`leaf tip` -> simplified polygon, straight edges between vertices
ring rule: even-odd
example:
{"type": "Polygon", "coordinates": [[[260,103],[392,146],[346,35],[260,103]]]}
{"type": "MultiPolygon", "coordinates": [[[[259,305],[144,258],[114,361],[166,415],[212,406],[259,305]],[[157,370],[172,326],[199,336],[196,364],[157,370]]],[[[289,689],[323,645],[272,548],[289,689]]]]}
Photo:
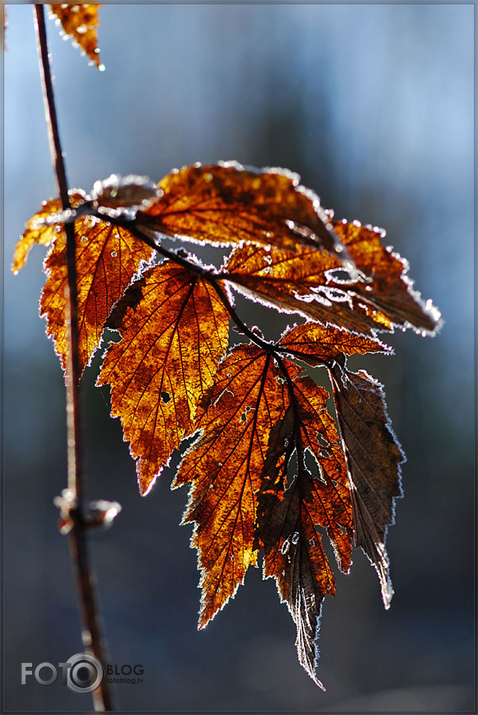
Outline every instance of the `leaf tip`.
{"type": "Polygon", "coordinates": [[[159,473],[151,477],[146,478],[141,474],[138,475],[138,484],[140,496],[145,497],[150,493],[154,485],[159,474],[159,473]]]}
{"type": "Polygon", "coordinates": [[[391,603],[394,593],[394,589],[393,589],[389,575],[386,573],[384,581],[381,577],[381,587],[382,597],[385,609],[388,610],[390,609],[391,603]]]}

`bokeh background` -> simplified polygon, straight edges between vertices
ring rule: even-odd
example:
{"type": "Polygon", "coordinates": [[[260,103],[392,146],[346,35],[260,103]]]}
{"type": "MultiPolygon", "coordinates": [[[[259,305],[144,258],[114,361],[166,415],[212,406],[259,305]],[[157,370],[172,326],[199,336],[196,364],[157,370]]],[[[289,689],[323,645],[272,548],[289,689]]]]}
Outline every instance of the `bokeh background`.
{"type": "MultiPolygon", "coordinates": [[[[296,171],[338,216],[386,227],[388,243],[409,259],[417,288],[441,308],[446,325],[433,340],[402,332],[389,337],[397,355],[356,361],[385,383],[390,416],[409,460],[403,469],[404,498],[397,503],[397,521],[388,538],[395,595],[390,612],[383,611],[376,574],[361,552],[356,552],[351,576],[338,575],[337,597],[324,603],[319,674],[328,691],[320,692],[297,663],[292,622],[273,585],[252,568],[237,596],[202,633],[196,630],[198,602],[196,555],[189,547],[191,528],[178,526],[186,499],[186,490],[168,490],[174,469],[167,470],[146,500],[138,495],[134,466],[117,422],[109,419],[108,394],[93,387],[98,359],[84,377],[86,460],[91,497],[118,500],[124,508],[113,529],[92,539],[112,663],[144,665],[144,684],[116,686],[119,709],[134,712],[469,712],[475,708],[473,609],[474,558],[473,263],[473,6],[462,4],[107,4],[101,8],[100,47],[106,71],[100,74],[69,42],[63,42],[53,22],[48,25],[62,135],[71,185],[87,189],[112,172],[146,174],[155,180],[184,164],[232,159],[254,166],[283,166],[296,171]]],[[[90,696],[75,695],[61,684],[20,686],[20,662],[62,662],[82,649],[67,540],[59,535],[53,498],[65,487],[64,397],[60,367],[37,313],[44,249],[36,246],[20,276],[8,273],[13,248],[25,222],[56,190],[48,152],[31,5],[7,5],[8,27],[4,71],[4,367],[4,708],[9,711],[69,712],[90,710],[90,696]]],[[[269,315],[266,333],[272,336],[284,322],[269,315]]],[[[255,308],[244,314],[251,323],[262,320],[255,308]]]]}

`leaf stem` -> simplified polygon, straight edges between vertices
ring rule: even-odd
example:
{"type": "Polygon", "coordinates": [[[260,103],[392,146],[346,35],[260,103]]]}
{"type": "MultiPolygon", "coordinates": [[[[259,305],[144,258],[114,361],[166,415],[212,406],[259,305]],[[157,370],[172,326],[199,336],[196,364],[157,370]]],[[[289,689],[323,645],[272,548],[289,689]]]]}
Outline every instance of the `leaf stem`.
{"type": "Polygon", "coordinates": [[[126,230],[134,236],[151,247],[164,257],[198,275],[211,284],[239,331],[247,336],[254,343],[259,347],[269,353],[274,354],[276,350],[282,350],[276,343],[269,342],[263,339],[251,330],[242,320],[238,315],[227,296],[226,292],[222,287],[220,283],[220,279],[215,273],[201,265],[190,261],[177,253],[169,250],[160,245],[154,238],[136,227],[133,221],[126,220],[119,218],[106,217],[100,213],[94,212],[91,214],[103,221],[107,221],[126,230]]]}
{"type": "MultiPolygon", "coordinates": [[[[68,281],[66,292],[69,349],[66,372],[67,420],[68,498],[71,504],[72,527],[69,533],[72,558],[75,564],[78,589],[80,597],[83,626],[83,643],[86,650],[92,652],[103,664],[107,664],[107,649],[102,633],[102,621],[99,610],[96,589],[96,582],[89,554],[86,533],[84,481],[81,456],[81,405],[79,388],[80,372],[78,345],[78,304],[75,247],[75,229],[72,223],[64,225],[67,241],[67,263],[68,281]]],[[[46,119],[52,162],[57,180],[63,211],[70,208],[66,170],[60,138],[47,40],[44,6],[39,4],[34,6],[46,119]]],[[[95,711],[109,711],[113,710],[111,694],[107,682],[105,678],[93,695],[95,711]]]]}

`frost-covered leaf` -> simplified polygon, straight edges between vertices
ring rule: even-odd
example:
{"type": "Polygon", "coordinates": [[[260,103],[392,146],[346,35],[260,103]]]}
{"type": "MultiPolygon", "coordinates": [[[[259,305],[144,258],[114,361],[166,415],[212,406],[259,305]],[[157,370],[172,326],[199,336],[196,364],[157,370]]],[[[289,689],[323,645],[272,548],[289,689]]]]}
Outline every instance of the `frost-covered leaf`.
{"type": "Polygon", "coordinates": [[[269,169],[262,171],[245,168],[233,161],[216,165],[196,165],[183,168],[166,176],[158,185],[164,193],[142,216],[138,215],[138,226],[156,230],[169,236],[182,236],[201,243],[220,245],[237,244],[240,240],[257,244],[270,245],[293,250],[298,246],[305,245],[321,248],[337,256],[345,257],[345,252],[330,224],[329,216],[321,207],[319,198],[311,191],[300,185],[300,179],[297,175],[282,169],[269,169]]]}
{"type": "Polygon", "coordinates": [[[281,347],[286,348],[294,357],[299,358],[311,365],[318,366],[334,361],[338,356],[379,352],[390,354],[393,350],[379,340],[343,330],[338,329],[331,326],[326,327],[317,323],[307,322],[286,331],[282,336],[280,342],[281,347]]]}
{"type": "Polygon", "coordinates": [[[234,249],[226,263],[222,276],[238,287],[249,297],[256,298],[285,312],[298,313],[324,324],[331,324],[352,331],[369,334],[374,330],[393,331],[395,327],[412,327],[418,331],[433,332],[441,326],[440,313],[430,302],[424,303],[407,276],[408,264],[381,244],[382,232],[351,223],[335,222],[334,229],[340,237],[356,267],[359,275],[355,276],[344,269],[337,257],[329,253],[315,250],[308,246],[297,246],[295,251],[244,244],[234,249]]]}
{"type": "Polygon", "coordinates": [[[136,461],[141,494],[148,493],[160,472],[187,436],[194,440],[180,462],[174,486],[190,485],[189,502],[182,521],[195,523],[191,545],[198,549],[202,594],[199,624],[201,628],[234,596],[250,565],[256,565],[260,549],[264,551],[263,576],[275,578],[282,600],[286,602],[296,625],[298,658],[317,686],[317,639],[323,599],[335,593],[334,563],[326,555],[330,540],[339,569],[348,574],[353,545],[361,547],[378,570],[386,608],[392,595],[385,541],[400,491],[400,464],[405,460],[388,418],[382,386],[364,371],[352,372],[346,367],[349,356],[380,352],[389,355],[392,349],[375,338],[376,331],[410,327],[423,334],[433,334],[441,326],[440,312],[413,289],[406,261],[381,244],[384,232],[352,222],[330,223],[331,213],[323,210],[316,195],[300,186],[298,176],[277,168],[260,172],[232,163],[205,166],[195,165],[170,174],[157,186],[144,177],[114,175],[95,185],[90,196],[78,191],[70,194],[71,208],[62,212],[59,200],[47,201],[29,223],[16,248],[12,270],[20,270],[33,243],[52,245],[45,263],[47,277],[40,308],[64,366],[68,348],[65,288],[67,282],[65,222],[74,223],[78,298],[80,369],[88,363],[106,327],[119,331],[120,339],[108,347],[97,384],[111,386],[112,415],[121,418],[124,436],[136,461]],[[277,343],[269,343],[260,330],[247,327],[232,304],[231,284],[252,298],[309,320],[286,331],[277,343]],[[175,253],[159,241],[158,234],[233,248],[221,271],[205,266],[182,249],[175,253]],[[289,360],[326,367],[332,383],[337,425],[327,410],[328,393],[289,360]],[[253,342],[235,346],[226,355],[230,317],[239,333],[253,342]],[[159,265],[145,267],[157,253],[168,259],[159,265]]]}
{"type": "Polygon", "coordinates": [[[163,467],[169,462],[172,451],[179,446],[182,438],[194,431],[196,406],[213,382],[219,359],[226,351],[228,339],[228,314],[210,284],[191,272],[171,263],[167,262],[146,271],[141,279],[132,284],[114,310],[108,325],[122,333],[120,342],[111,344],[106,354],[98,381],[99,385],[111,384],[112,416],[121,418],[125,439],[129,442],[132,456],[137,459],[137,471],[141,494],[147,494],[163,467]]]}
{"type": "MultiPolygon", "coordinates": [[[[407,328],[411,327],[419,332],[434,334],[442,325],[440,311],[434,306],[431,300],[424,301],[419,292],[414,289],[413,282],[408,275],[409,267],[408,261],[390,248],[382,245],[386,234],[382,229],[363,226],[358,221],[348,222],[344,221],[334,223],[334,229],[348,249],[361,275],[359,283],[350,288],[355,300],[354,304],[357,309],[365,310],[377,323],[383,322],[383,329],[392,330],[396,326],[407,328]],[[367,309],[362,308],[361,301],[365,303],[367,309]]],[[[339,286],[341,281],[332,281],[332,285],[339,286]]]]}
{"type": "Polygon", "coordinates": [[[111,213],[111,217],[120,216],[126,212],[136,213],[140,209],[144,210],[159,199],[162,193],[158,187],[146,177],[134,175],[123,177],[117,174],[113,174],[105,180],[95,182],[91,196],[94,206],[98,208],[100,212],[107,215],[111,213]]]}
{"type": "Polygon", "coordinates": [[[338,423],[351,482],[356,545],[362,548],[376,568],[379,576],[384,603],[388,609],[393,594],[389,574],[389,561],[385,547],[386,533],[394,518],[394,501],[400,494],[400,465],[405,459],[391,426],[386,409],[383,386],[364,371],[352,372],[346,367],[346,357],[356,353],[391,352],[389,348],[378,340],[320,326],[316,324],[307,323],[286,332],[282,337],[280,344],[297,357],[311,365],[327,364],[333,390],[338,423]]]}
{"type": "Polygon", "coordinates": [[[249,566],[257,562],[257,549],[254,545],[254,533],[257,504],[257,495],[261,485],[261,477],[271,427],[285,414],[287,393],[284,383],[278,380],[278,370],[272,358],[259,348],[249,345],[241,345],[234,348],[221,364],[214,385],[199,409],[196,426],[202,433],[183,458],[174,485],[192,484],[187,510],[183,522],[195,522],[192,544],[198,549],[201,574],[202,599],[199,624],[202,628],[235,594],[249,566]]]}
{"type": "Polygon", "coordinates": [[[101,5],[89,4],[73,4],[54,4],[50,5],[52,16],[58,20],[65,34],[71,37],[73,44],[77,44],[81,49],[97,67],[101,68],[97,36],[97,29],[99,25],[98,11],[101,5]]]}
{"type": "MultiPolygon", "coordinates": [[[[105,321],[115,303],[122,295],[134,275],[143,263],[151,259],[153,250],[125,230],[92,217],[82,216],[75,221],[76,268],[77,276],[79,343],[79,362],[81,373],[100,343],[105,321]]],[[[47,276],[40,303],[40,315],[47,318],[47,333],[53,340],[63,368],[66,368],[68,333],[66,321],[66,303],[65,290],[68,282],[66,248],[66,236],[62,222],[49,224],[47,220],[66,215],[58,199],[46,201],[40,210],[29,221],[25,232],[16,246],[12,268],[15,273],[22,268],[34,243],[52,246],[43,265],[47,276]]],[[[75,210],[86,201],[86,195],[79,191],[70,192],[70,203],[75,210]]]]}
{"type": "MultiPolygon", "coordinates": [[[[60,213],[62,209],[60,199],[51,199],[43,202],[40,210],[27,222],[26,229],[16,245],[11,268],[13,273],[18,273],[25,264],[29,253],[34,244],[38,244],[47,246],[51,244],[62,229],[56,222],[48,223],[50,219],[60,213]]],[[[70,204],[75,207],[79,205],[85,201],[87,195],[77,190],[69,193],[70,204]]]]}
{"type": "Polygon", "coordinates": [[[400,465],[406,459],[394,434],[388,417],[382,385],[364,371],[351,372],[338,362],[329,371],[333,386],[336,411],[352,485],[352,495],[356,544],[362,548],[376,568],[379,577],[385,608],[389,607],[393,592],[389,574],[389,561],[385,546],[388,527],[394,523],[394,501],[401,495],[400,478],[400,465]]]}
{"type": "MultiPolygon", "coordinates": [[[[346,466],[335,425],[326,408],[328,393],[305,375],[290,382],[291,401],[284,417],[272,431],[265,463],[258,508],[257,531],[258,543],[265,551],[264,576],[276,579],[282,601],[286,602],[297,628],[296,645],[300,662],[317,685],[324,687],[316,675],[318,655],[317,643],[322,602],[326,595],[335,595],[335,578],[322,543],[323,534],[332,542],[339,568],[347,574],[350,568],[353,531],[351,498],[346,466]],[[295,472],[291,477],[290,466],[295,456],[295,472]]],[[[295,369],[293,365],[285,363],[289,373],[295,369]]]]}

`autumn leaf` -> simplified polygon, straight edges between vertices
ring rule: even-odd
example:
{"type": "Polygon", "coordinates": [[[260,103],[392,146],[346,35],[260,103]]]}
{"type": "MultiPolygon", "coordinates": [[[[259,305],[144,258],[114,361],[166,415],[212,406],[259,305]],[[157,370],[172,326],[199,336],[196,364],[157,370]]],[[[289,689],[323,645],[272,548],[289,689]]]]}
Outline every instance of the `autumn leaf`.
{"type": "Polygon", "coordinates": [[[159,184],[163,196],[145,212],[137,215],[137,226],[172,236],[185,237],[200,243],[211,243],[215,245],[235,244],[242,241],[294,250],[297,246],[306,245],[326,250],[343,260],[346,256],[343,246],[332,229],[328,213],[321,207],[319,198],[311,191],[300,186],[300,176],[281,169],[270,169],[262,171],[244,168],[234,161],[215,165],[197,165],[185,167],[166,176],[159,184]]]}
{"type": "Polygon", "coordinates": [[[182,523],[194,523],[191,545],[198,550],[202,592],[199,627],[204,627],[243,584],[247,570],[264,552],[263,577],[274,579],[296,625],[298,659],[317,685],[324,688],[316,674],[321,609],[325,595],[335,595],[334,565],[326,555],[330,541],[339,570],[349,573],[353,546],[362,548],[377,570],[386,608],[393,594],[385,545],[388,527],[393,523],[395,499],[400,496],[400,465],[405,459],[390,425],[382,385],[364,371],[352,372],[346,367],[349,356],[393,351],[375,337],[376,331],[410,327],[423,334],[433,334],[441,325],[440,312],[413,289],[406,262],[381,243],[384,232],[352,222],[331,224],[316,195],[300,186],[298,176],[275,168],[261,172],[230,163],[204,167],[197,165],[173,172],[156,186],[145,177],[113,175],[94,185],[92,193],[70,192],[71,208],[63,212],[59,200],[48,200],[30,221],[14,252],[13,271],[21,269],[33,244],[52,245],[44,265],[47,275],[40,310],[64,367],[68,350],[65,289],[67,281],[65,222],[75,223],[80,368],[82,372],[99,344],[105,327],[119,332],[119,341],[108,346],[97,384],[111,386],[112,416],[119,417],[136,466],[141,494],[146,495],[185,438],[193,439],[180,463],[173,487],[189,484],[189,499],[182,523]],[[288,328],[277,343],[270,343],[243,322],[232,302],[231,285],[254,299],[309,319],[304,324],[288,328]],[[221,270],[205,266],[182,249],[175,253],[159,240],[161,235],[234,248],[221,270]],[[290,360],[327,368],[332,386],[337,425],[327,410],[328,394],[290,360]],[[228,349],[229,319],[251,342],[228,349]],[[167,260],[151,267],[151,258],[158,254],[167,260]]]}
{"type": "Polygon", "coordinates": [[[279,343],[296,357],[314,366],[326,363],[333,388],[337,418],[352,487],[352,497],[356,546],[362,548],[376,568],[380,582],[384,604],[388,609],[393,593],[389,573],[389,562],[385,546],[388,527],[394,523],[394,500],[401,495],[400,480],[400,465],[405,459],[389,421],[382,385],[364,371],[352,372],[346,367],[346,357],[356,353],[391,352],[381,341],[309,323],[305,323],[286,332],[279,343]]]}
{"type": "MultiPolygon", "coordinates": [[[[82,216],[75,221],[76,263],[78,300],[79,348],[80,373],[89,362],[100,342],[106,319],[116,301],[121,297],[132,278],[142,265],[151,259],[154,250],[124,230],[92,217],[82,216]]],[[[40,315],[47,318],[47,333],[53,340],[63,368],[65,371],[68,348],[65,289],[68,284],[66,250],[66,235],[62,224],[49,224],[45,222],[61,210],[61,202],[56,199],[44,203],[40,211],[28,222],[26,231],[16,246],[12,268],[16,273],[23,267],[29,251],[34,243],[46,245],[53,244],[44,264],[47,277],[40,301],[40,315]]],[[[79,207],[85,199],[85,193],[71,192],[70,201],[73,207],[79,207]]]]}
{"type": "MultiPolygon", "coordinates": [[[[83,217],[75,222],[76,259],[79,333],[78,331],[80,373],[89,362],[99,344],[106,319],[116,301],[121,297],[129,283],[143,262],[148,263],[154,251],[123,229],[88,217],[83,217]]],[[[65,288],[68,282],[66,254],[66,236],[61,232],[46,259],[45,266],[47,278],[40,301],[40,315],[47,318],[47,334],[55,341],[55,348],[65,370],[68,347],[68,339],[65,312],[66,307],[65,288]]]]}
{"type": "Polygon", "coordinates": [[[162,194],[161,189],[146,176],[130,175],[124,177],[117,174],[112,174],[102,181],[96,181],[90,196],[90,202],[92,207],[104,215],[113,217],[122,216],[133,219],[138,210],[146,209],[158,200],[162,194]]]}
{"type": "Polygon", "coordinates": [[[173,486],[192,483],[189,500],[182,523],[195,522],[191,545],[198,549],[202,592],[199,626],[203,627],[235,594],[249,566],[256,564],[258,552],[254,544],[254,534],[258,493],[261,486],[261,477],[271,427],[286,414],[287,390],[272,357],[259,348],[251,345],[239,345],[233,349],[221,363],[214,385],[200,407],[196,423],[200,436],[184,456],[173,486]]]}
{"type": "Polygon", "coordinates": [[[89,4],[55,4],[50,6],[52,16],[55,17],[60,24],[65,34],[71,37],[73,44],[77,44],[80,48],[98,68],[102,68],[100,61],[97,36],[97,29],[99,25],[98,12],[101,5],[89,4]]]}
{"type": "Polygon", "coordinates": [[[42,203],[42,207],[27,223],[26,229],[15,249],[12,266],[12,270],[15,274],[24,266],[31,248],[35,243],[47,246],[51,244],[66,222],[71,222],[84,216],[92,216],[94,221],[120,218],[133,219],[138,210],[146,208],[158,198],[161,190],[145,176],[130,175],[123,177],[115,173],[102,181],[96,181],[90,195],[79,189],[68,191],[70,208],[64,211],[60,199],[50,199],[42,203]]]}
{"type": "Polygon", "coordinates": [[[298,246],[295,251],[244,245],[235,248],[226,263],[221,275],[249,297],[258,299],[285,312],[298,313],[324,324],[336,325],[351,331],[369,334],[374,330],[393,330],[396,326],[411,327],[420,332],[434,332],[441,326],[440,313],[430,302],[424,303],[407,276],[408,263],[380,244],[383,232],[361,226],[356,222],[351,224],[337,222],[332,225],[345,246],[358,271],[356,278],[350,275],[335,256],[304,246],[298,246]]]}
{"type": "MultiPolygon", "coordinates": [[[[390,330],[395,326],[412,327],[422,334],[434,334],[442,325],[440,312],[433,304],[431,300],[423,301],[419,292],[414,289],[413,282],[408,276],[409,266],[408,261],[388,247],[383,246],[381,241],[387,233],[382,229],[362,226],[357,220],[350,223],[344,221],[334,223],[334,229],[348,249],[358,269],[363,275],[362,281],[352,288],[355,309],[365,310],[376,322],[381,322],[384,316],[383,328],[390,330]],[[367,305],[366,311],[361,305],[360,300],[367,305]]],[[[340,287],[340,281],[335,280],[331,284],[340,287]]]]}
{"type": "Polygon", "coordinates": [[[280,345],[288,351],[291,355],[304,361],[313,366],[318,366],[333,362],[339,357],[350,356],[354,354],[379,353],[389,354],[393,352],[391,348],[375,338],[371,338],[344,330],[335,328],[331,326],[326,327],[316,323],[307,322],[291,329],[286,330],[280,340],[280,345]]]}
{"type": "Polygon", "coordinates": [[[406,460],[392,429],[388,416],[382,385],[363,370],[351,372],[338,362],[329,371],[333,387],[338,421],[351,480],[356,544],[362,548],[376,568],[380,581],[384,606],[389,608],[393,592],[389,574],[389,561],[385,546],[388,527],[394,523],[394,501],[401,495],[400,476],[400,464],[406,460]]]}
{"type": "Polygon", "coordinates": [[[138,459],[137,470],[140,489],[143,496],[149,491],[163,467],[168,464],[172,451],[180,445],[181,440],[195,429],[194,415],[197,405],[213,382],[219,359],[226,351],[228,339],[228,314],[211,285],[194,273],[171,263],[167,262],[146,271],[141,278],[132,284],[114,310],[108,325],[121,332],[121,340],[108,348],[97,385],[111,385],[112,415],[121,418],[125,439],[129,442],[132,456],[138,459]]]}
{"type": "MultiPolygon", "coordinates": [[[[56,214],[61,211],[61,202],[57,199],[49,199],[48,201],[44,201],[40,210],[27,222],[25,231],[19,240],[16,245],[11,268],[13,273],[17,273],[22,269],[26,262],[29,253],[34,244],[49,246],[61,231],[62,227],[55,223],[48,224],[46,221],[56,214]]],[[[72,206],[76,207],[85,201],[86,195],[78,190],[69,192],[69,199],[72,206]]]]}
{"type": "MultiPolygon", "coordinates": [[[[335,595],[335,578],[323,547],[321,529],[332,543],[339,568],[347,574],[350,568],[353,530],[351,497],[346,465],[334,421],[326,410],[327,392],[306,375],[289,382],[291,402],[284,417],[272,430],[263,471],[257,522],[257,538],[264,551],[264,577],[275,577],[282,601],[286,602],[297,628],[296,643],[299,661],[317,685],[325,690],[315,673],[318,657],[317,642],[322,602],[326,595],[335,595]],[[296,460],[296,473],[290,478],[288,472],[293,454],[296,460]],[[307,461],[307,456],[312,457],[313,464],[307,461]]],[[[296,368],[285,360],[283,364],[289,374],[296,368]]]]}
{"type": "Polygon", "coordinates": [[[350,478],[356,546],[362,548],[376,568],[381,586],[384,605],[388,609],[393,593],[389,573],[389,561],[385,546],[387,530],[394,521],[394,501],[401,495],[400,478],[400,464],[406,460],[393,431],[387,413],[383,386],[364,371],[352,372],[346,367],[346,357],[356,353],[390,352],[390,348],[378,340],[312,324],[306,323],[286,332],[281,339],[281,344],[295,356],[314,366],[326,363],[333,388],[337,419],[350,478]]]}

